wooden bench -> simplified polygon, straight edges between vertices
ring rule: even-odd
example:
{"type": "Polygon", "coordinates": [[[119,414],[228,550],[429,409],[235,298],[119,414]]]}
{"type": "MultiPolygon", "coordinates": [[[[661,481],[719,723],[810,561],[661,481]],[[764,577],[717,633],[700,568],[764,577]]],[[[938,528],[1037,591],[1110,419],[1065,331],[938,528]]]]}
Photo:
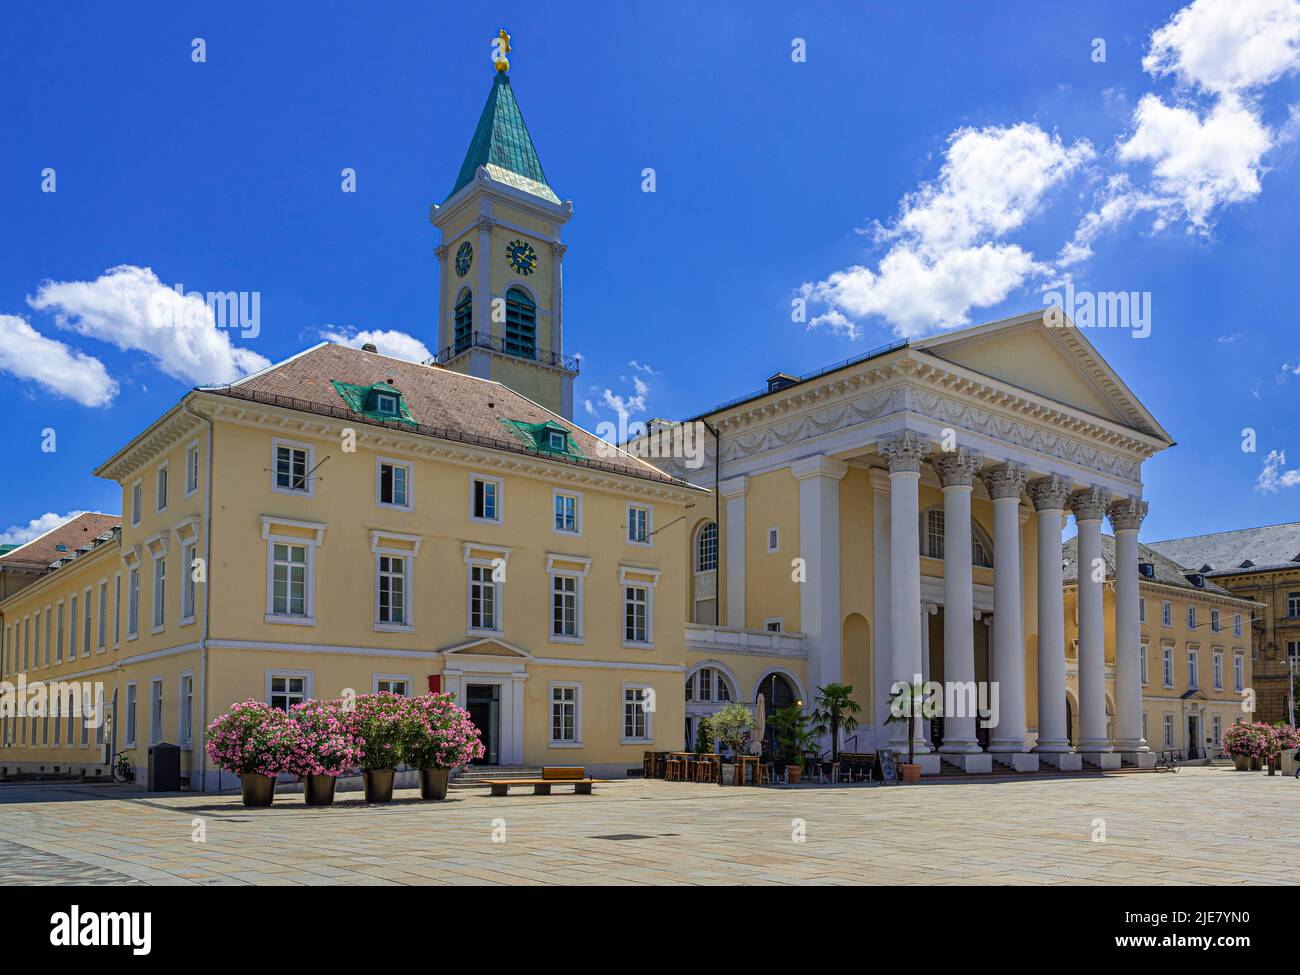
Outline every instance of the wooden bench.
{"type": "Polygon", "coordinates": [[[552,786],[556,784],[573,784],[575,794],[591,795],[595,779],[585,778],[585,770],[581,767],[543,767],[542,779],[487,779],[482,782],[490,787],[492,797],[508,796],[511,786],[532,786],[534,795],[550,795],[552,786]]]}

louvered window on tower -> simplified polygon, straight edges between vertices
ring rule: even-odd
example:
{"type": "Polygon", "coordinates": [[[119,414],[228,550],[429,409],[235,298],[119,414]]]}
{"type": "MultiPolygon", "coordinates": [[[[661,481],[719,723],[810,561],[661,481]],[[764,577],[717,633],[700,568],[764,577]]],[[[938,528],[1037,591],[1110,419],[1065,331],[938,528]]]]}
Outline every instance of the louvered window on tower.
{"type": "Polygon", "coordinates": [[[507,292],[506,313],[505,350],[507,354],[528,358],[535,358],[536,350],[536,305],[525,292],[517,288],[512,288],[507,292]]]}
{"type": "Polygon", "coordinates": [[[472,292],[468,289],[464,289],[454,308],[454,333],[455,350],[458,354],[471,346],[472,342],[473,325],[472,306],[472,292]]]}

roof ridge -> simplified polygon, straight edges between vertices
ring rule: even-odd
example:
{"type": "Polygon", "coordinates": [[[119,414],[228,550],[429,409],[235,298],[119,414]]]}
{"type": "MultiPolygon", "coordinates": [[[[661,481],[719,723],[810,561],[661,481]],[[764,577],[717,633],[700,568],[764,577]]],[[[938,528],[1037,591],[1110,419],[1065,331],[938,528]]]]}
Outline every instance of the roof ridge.
{"type": "Polygon", "coordinates": [[[1225,535],[1276,528],[1289,527],[1300,527],[1300,521],[1292,521],[1261,525],[1251,526],[1244,528],[1232,529],[1178,537],[1159,540],[1148,544],[1154,545],[1163,544],[1170,542],[1188,541],[1225,535]]]}

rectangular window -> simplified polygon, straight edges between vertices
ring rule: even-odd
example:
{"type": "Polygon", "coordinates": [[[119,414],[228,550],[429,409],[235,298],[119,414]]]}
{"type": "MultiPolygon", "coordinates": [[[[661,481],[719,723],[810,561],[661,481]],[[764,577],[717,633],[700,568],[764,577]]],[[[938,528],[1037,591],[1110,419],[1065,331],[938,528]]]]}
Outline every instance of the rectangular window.
{"type": "Polygon", "coordinates": [[[628,643],[649,643],[648,616],[649,598],[648,589],[643,586],[624,586],[625,620],[624,641],[628,643]]]}
{"type": "Polygon", "coordinates": [[[1198,666],[1198,652],[1195,650],[1189,650],[1187,659],[1188,665],[1188,685],[1189,689],[1196,689],[1199,687],[1198,666]]]}
{"type": "Polygon", "coordinates": [[[395,625],[407,625],[406,599],[408,590],[406,575],[407,562],[404,557],[381,555],[378,558],[378,622],[382,624],[395,625]]]}
{"type": "Polygon", "coordinates": [[[142,509],[142,482],[138,481],[132,485],[131,516],[131,520],[132,526],[137,526],[141,523],[142,509]]]}
{"type": "Polygon", "coordinates": [[[1173,747],[1174,743],[1173,722],[1173,715],[1167,714],[1164,717],[1164,747],[1168,749],[1173,747]]]}
{"type": "Polygon", "coordinates": [[[572,534],[579,534],[578,509],[579,502],[576,495],[561,493],[554,494],[554,531],[572,534]]]}
{"type": "Polygon", "coordinates": [[[165,463],[157,469],[156,486],[157,511],[162,512],[167,509],[168,501],[168,468],[165,463]]]}
{"type": "Polygon", "coordinates": [[[1140,681],[1142,685],[1147,685],[1149,677],[1148,672],[1148,648],[1146,644],[1140,645],[1140,681]]]}
{"type": "Polygon", "coordinates": [[[287,712],[293,706],[303,702],[306,696],[306,677],[294,675],[272,675],[270,679],[270,698],[268,703],[273,707],[287,712]]]}
{"type": "Polygon", "coordinates": [[[284,492],[310,494],[309,481],[309,466],[310,452],[309,448],[284,445],[276,445],[275,454],[274,486],[276,490],[284,492]]]}
{"type": "Polygon", "coordinates": [[[1234,636],[1239,637],[1243,636],[1243,628],[1242,617],[1240,613],[1236,613],[1233,617],[1233,630],[1234,636]]]}
{"type": "MultiPolygon", "coordinates": [[[[128,598],[127,631],[128,638],[138,636],[139,616],[140,578],[139,567],[131,567],[128,572],[128,598]]],[[[75,633],[73,640],[75,644],[75,633]]]]}
{"type": "Polygon", "coordinates": [[[179,731],[180,745],[192,745],[193,737],[192,730],[193,708],[193,689],[194,679],[192,675],[181,675],[179,691],[179,731]]]}
{"type": "Polygon", "coordinates": [[[62,662],[64,654],[65,632],[65,609],[64,605],[61,601],[57,607],[56,611],[57,615],[56,630],[56,653],[55,658],[56,662],[62,662]]]}
{"type": "Polygon", "coordinates": [[[1300,641],[1287,641],[1286,647],[1287,656],[1292,659],[1300,657],[1300,641]]]}
{"type": "Polygon", "coordinates": [[[150,742],[152,745],[162,741],[163,727],[163,679],[156,679],[151,682],[150,742]]]}
{"type": "Polygon", "coordinates": [[[121,573],[116,573],[114,581],[114,634],[113,639],[115,648],[120,644],[121,636],[121,573]]]}
{"type": "Polygon", "coordinates": [[[1213,737],[1213,743],[1216,748],[1221,745],[1222,731],[1222,720],[1220,715],[1214,715],[1212,719],[1213,737]]]}
{"type": "Polygon", "coordinates": [[[154,629],[161,629],[165,624],[166,567],[166,557],[158,557],[153,560],[153,609],[152,624],[154,629]]]}
{"type": "Polygon", "coordinates": [[[1234,691],[1241,692],[1244,688],[1244,655],[1240,654],[1234,654],[1234,691]]]}
{"type": "Polygon", "coordinates": [[[579,740],[578,727],[578,687],[574,685],[553,685],[551,691],[551,743],[577,744],[579,740]]]}
{"type": "Polygon", "coordinates": [[[97,650],[102,651],[106,648],[107,632],[107,613],[108,583],[106,579],[99,583],[98,598],[97,639],[96,644],[97,650]]]}
{"type": "Polygon", "coordinates": [[[1161,610],[1161,621],[1163,626],[1168,627],[1172,627],[1172,603],[1169,601],[1162,601],[1161,610]]]}
{"type": "Polygon", "coordinates": [[[69,633],[69,660],[76,659],[79,643],[79,597],[76,593],[70,596],[69,633]]]}
{"type": "Polygon", "coordinates": [[[647,687],[626,687],[623,692],[623,740],[628,741],[643,741],[650,739],[650,706],[651,696],[647,687]]]}
{"type": "Polygon", "coordinates": [[[379,504],[407,509],[411,506],[409,490],[411,471],[408,465],[382,461],[379,465],[379,504]]]}
{"type": "Polygon", "coordinates": [[[1173,687],[1173,647],[1164,647],[1162,653],[1162,682],[1163,686],[1168,688],[1173,687]]]}
{"type": "Polygon", "coordinates": [[[273,543],[272,599],[272,615],[307,617],[306,597],[307,546],[287,543],[273,543]]]}
{"type": "Polygon", "coordinates": [[[62,733],[64,724],[63,715],[60,713],[55,715],[54,726],[53,733],[54,731],[53,743],[56,747],[62,745],[62,733]]]}
{"type": "Polygon", "coordinates": [[[553,596],[552,635],[557,636],[574,638],[578,637],[578,578],[571,575],[553,575],[553,596]]]}
{"type": "Polygon", "coordinates": [[[636,544],[650,544],[650,510],[644,506],[636,505],[628,505],[628,542],[636,544]]]}
{"type": "Polygon", "coordinates": [[[470,612],[469,629],[494,631],[498,628],[496,607],[497,599],[496,583],[492,579],[492,566],[471,565],[470,570],[470,612]]]}
{"type": "Polygon", "coordinates": [[[1197,627],[1197,608],[1194,604],[1187,607],[1187,625],[1189,629],[1195,630],[1197,627]]]}
{"type": "Polygon", "coordinates": [[[1210,616],[1211,631],[1215,633],[1220,632],[1221,628],[1220,611],[1217,609],[1211,609],[1210,616]]]}
{"type": "Polygon", "coordinates": [[[185,491],[187,497],[197,492],[199,484],[199,447],[197,443],[188,446],[185,461],[185,491]]]}
{"type": "Polygon", "coordinates": [[[83,606],[82,656],[88,656],[91,650],[92,634],[92,598],[91,591],[88,587],[83,594],[82,602],[83,606]]]}
{"type": "Polygon", "coordinates": [[[1288,617],[1295,618],[1300,617],[1300,592],[1289,592],[1287,598],[1287,613],[1288,617]]]}
{"type": "Polygon", "coordinates": [[[1219,651],[1215,651],[1212,656],[1213,676],[1213,689],[1218,690],[1223,690],[1223,654],[1219,651]]]}
{"type": "Polygon", "coordinates": [[[500,485],[496,480],[475,477],[472,482],[473,486],[472,516],[477,520],[497,522],[501,521],[499,502],[500,485]]]}
{"type": "Polygon", "coordinates": [[[125,726],[124,730],[125,738],[124,744],[128,747],[135,747],[136,741],[137,685],[132,683],[127,685],[126,692],[125,719],[125,726]]]}
{"type": "Polygon", "coordinates": [[[33,648],[34,652],[33,659],[35,668],[41,666],[41,658],[42,642],[41,638],[42,630],[42,616],[39,609],[35,612],[34,623],[34,644],[33,648]]]}
{"type": "Polygon", "coordinates": [[[196,542],[190,542],[183,546],[181,565],[182,570],[181,607],[181,617],[183,621],[193,620],[196,615],[196,583],[194,577],[194,563],[196,559],[196,542]]]}
{"type": "Polygon", "coordinates": [[[779,551],[779,527],[768,528],[767,535],[767,549],[770,554],[779,551]]]}
{"type": "Polygon", "coordinates": [[[1144,598],[1139,598],[1139,619],[1140,623],[1145,624],[1147,620],[1146,613],[1146,603],[1144,598]]]}
{"type": "Polygon", "coordinates": [[[405,679],[391,678],[376,678],[375,683],[375,689],[376,693],[390,693],[402,696],[409,696],[409,681],[405,679]]]}

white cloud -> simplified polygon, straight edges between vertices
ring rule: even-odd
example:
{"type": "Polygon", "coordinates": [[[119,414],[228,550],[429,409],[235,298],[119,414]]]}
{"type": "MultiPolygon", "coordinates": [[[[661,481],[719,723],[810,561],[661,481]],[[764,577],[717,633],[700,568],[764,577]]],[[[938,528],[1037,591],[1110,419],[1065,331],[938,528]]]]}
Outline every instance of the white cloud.
{"type": "Polygon", "coordinates": [[[1133,116],[1136,128],[1132,135],[1118,146],[1117,155],[1121,162],[1146,162],[1152,164],[1152,186],[1165,204],[1182,212],[1194,228],[1205,230],[1213,211],[1223,205],[1246,201],[1261,192],[1262,157],[1275,144],[1273,135],[1248,104],[1235,95],[1224,95],[1204,116],[1193,107],[1167,105],[1157,95],[1147,94],[1141,99],[1133,116]]]}
{"type": "Polygon", "coordinates": [[[1255,490],[1265,493],[1273,493],[1283,488],[1288,488],[1300,485],[1300,469],[1283,469],[1286,462],[1286,456],[1285,451],[1271,450],[1264,461],[1263,467],[1256,481],[1255,490]]]}
{"type": "Polygon", "coordinates": [[[111,404],[120,387],[100,360],[40,334],[22,317],[0,314],[0,370],[24,380],[32,381],[56,396],[69,399],[88,407],[104,407],[111,404]]]}
{"type": "Polygon", "coordinates": [[[1266,85],[1300,68],[1300,5],[1293,0],[1198,0],[1178,11],[1170,21],[1153,33],[1142,67],[1154,76],[1174,74],[1180,82],[1216,94],[1236,93],[1266,85]]]}
{"type": "Polygon", "coordinates": [[[26,526],[14,525],[0,532],[0,544],[24,544],[83,514],[83,511],[78,510],[61,515],[49,512],[33,519],[26,526]]]}
{"type": "Polygon", "coordinates": [[[424,343],[407,333],[393,330],[378,330],[358,331],[349,327],[332,325],[320,332],[320,337],[328,341],[354,348],[358,348],[367,343],[374,345],[379,353],[391,357],[418,362],[423,362],[433,355],[424,343]]]}
{"type": "Polygon", "coordinates": [[[647,375],[660,375],[660,372],[652,368],[650,365],[641,363],[636,360],[631,360],[628,364],[630,367],[647,375]]]}
{"type": "Polygon", "coordinates": [[[1069,145],[1033,124],[1021,123],[1009,127],[963,128],[951,134],[938,179],[903,197],[897,221],[876,231],[877,240],[894,242],[875,270],[859,265],[833,273],[821,281],[802,285],[800,294],[827,307],[809,322],[809,328],[828,327],[855,339],[859,333],[857,322],[869,316],[882,317],[900,337],[913,337],[938,328],[951,328],[968,323],[970,309],[998,304],[1030,276],[1050,270],[1019,244],[1001,242],[1009,234],[1022,228],[1041,208],[1048,194],[1096,156],[1086,140],[1069,145]]]}
{"type": "Polygon", "coordinates": [[[270,365],[269,360],[247,349],[233,346],[225,329],[218,329],[212,308],[197,297],[181,295],[161,282],[151,269],[122,264],[111,268],[94,281],[44,282],[29,304],[35,309],[54,312],[56,323],[62,328],[113,344],[123,350],[145,352],[165,374],[181,380],[201,384],[227,383],[270,365]]]}

